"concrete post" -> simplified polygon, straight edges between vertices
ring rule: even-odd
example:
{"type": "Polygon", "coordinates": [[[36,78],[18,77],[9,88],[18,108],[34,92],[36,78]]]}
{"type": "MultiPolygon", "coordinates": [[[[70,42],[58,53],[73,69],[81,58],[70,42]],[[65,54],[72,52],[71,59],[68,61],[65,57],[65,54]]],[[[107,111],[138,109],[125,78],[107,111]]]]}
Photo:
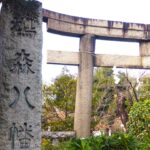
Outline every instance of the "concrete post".
{"type": "MultiPolygon", "coordinates": [[[[18,16],[16,17],[14,11],[16,7],[3,5],[2,9],[0,13],[0,150],[19,150],[23,149],[32,150],[41,150],[41,108],[42,104],[41,83],[41,78],[42,40],[42,13],[41,4],[39,3],[38,11],[39,15],[38,17],[28,16],[30,15],[18,16]]],[[[11,3],[14,5],[16,3],[11,3]]]]}
{"type": "Polygon", "coordinates": [[[80,44],[79,65],[79,72],[77,84],[76,101],[75,110],[74,129],[76,131],[77,137],[81,137],[81,138],[90,136],[90,131],[91,115],[92,97],[92,92],[93,74],[94,60],[93,58],[95,46],[95,40],[93,35],[92,35],[86,34],[88,35],[83,35],[80,40],[80,44]]]}
{"type": "Polygon", "coordinates": [[[140,56],[150,56],[150,42],[149,41],[147,42],[140,42],[140,56]]]}
{"type": "Polygon", "coordinates": [[[140,43],[140,52],[141,60],[141,64],[143,68],[149,68],[150,60],[150,42],[149,41],[143,42],[145,41],[141,42],[140,43]]]}

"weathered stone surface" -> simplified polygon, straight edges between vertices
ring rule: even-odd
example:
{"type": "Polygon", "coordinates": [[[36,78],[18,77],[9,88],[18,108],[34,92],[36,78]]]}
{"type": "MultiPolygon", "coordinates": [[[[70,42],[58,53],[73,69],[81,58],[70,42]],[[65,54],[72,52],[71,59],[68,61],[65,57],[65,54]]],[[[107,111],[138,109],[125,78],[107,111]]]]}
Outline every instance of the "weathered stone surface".
{"type": "MultiPolygon", "coordinates": [[[[149,53],[147,56],[145,53],[145,56],[141,54],[141,56],[133,56],[117,55],[99,54],[93,54],[94,64],[95,67],[102,67],[100,66],[107,67],[111,67],[115,66],[118,68],[141,68],[145,69],[150,68],[150,60],[149,53]]],[[[47,55],[47,63],[50,64],[73,65],[77,65],[77,67],[80,63],[79,57],[80,53],[76,52],[58,51],[48,50],[47,55]]],[[[144,51],[147,49],[143,49],[144,51]]]]}
{"type": "Polygon", "coordinates": [[[55,12],[49,10],[43,9],[43,20],[48,23],[46,24],[48,25],[47,28],[49,32],[52,32],[67,35],[80,36],[84,34],[92,34],[97,36],[98,38],[111,39],[116,40],[114,39],[121,40],[127,40],[132,41],[137,40],[135,41],[145,40],[149,40],[150,38],[150,25],[134,23],[121,22],[117,21],[110,21],[94,19],[85,18],[72,16],[67,15],[55,12]]]}
{"type": "Polygon", "coordinates": [[[80,40],[80,48],[79,63],[80,61],[79,70],[77,84],[77,89],[76,98],[75,109],[74,128],[74,129],[76,132],[77,137],[86,137],[90,136],[90,127],[91,119],[92,93],[93,75],[93,67],[94,65],[93,56],[95,45],[95,39],[93,35],[91,35],[87,34],[87,35],[82,36],[80,40]]]}
{"type": "Polygon", "coordinates": [[[58,132],[44,131],[42,132],[42,136],[43,138],[52,139],[56,139],[69,138],[74,138],[76,134],[75,133],[74,131],[58,132]]]}
{"type": "Polygon", "coordinates": [[[21,31],[16,28],[20,25],[17,22],[15,28],[12,33],[12,26],[15,19],[10,11],[3,7],[1,11],[0,18],[0,150],[18,150],[22,149],[35,150],[41,150],[41,105],[42,100],[41,89],[41,64],[42,56],[41,52],[42,48],[42,15],[41,6],[39,9],[39,13],[40,13],[38,22],[34,23],[34,27],[31,27],[31,20],[25,22],[28,24],[23,23],[20,27],[21,31]],[[35,29],[36,33],[32,34],[33,28],[35,29]]]}
{"type": "Polygon", "coordinates": [[[140,41],[140,49],[139,47],[140,51],[140,56],[146,56],[146,57],[150,56],[150,42],[148,41],[144,42],[143,40],[141,43],[140,41]]]}
{"type": "MultiPolygon", "coordinates": [[[[143,66],[141,60],[142,58],[138,56],[133,56],[117,55],[112,55],[102,54],[99,54],[95,55],[95,66],[100,67],[100,66],[107,67],[111,67],[115,66],[119,68],[143,68],[143,66]]],[[[150,68],[150,63],[149,66],[150,68]]]]}
{"type": "Polygon", "coordinates": [[[50,64],[58,64],[73,65],[79,65],[79,57],[78,52],[74,52],[60,51],[51,51],[53,50],[49,51],[48,49],[47,54],[47,63],[50,64]]]}

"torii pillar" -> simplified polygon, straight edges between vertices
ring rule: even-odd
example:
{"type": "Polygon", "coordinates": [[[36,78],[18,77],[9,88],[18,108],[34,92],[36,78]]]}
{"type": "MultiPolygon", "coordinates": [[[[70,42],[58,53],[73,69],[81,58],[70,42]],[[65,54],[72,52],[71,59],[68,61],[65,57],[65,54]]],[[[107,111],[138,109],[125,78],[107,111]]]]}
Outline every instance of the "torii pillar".
{"type": "Polygon", "coordinates": [[[86,137],[90,136],[90,132],[91,116],[92,97],[92,91],[93,77],[93,73],[94,61],[93,57],[95,46],[95,40],[93,35],[87,34],[85,35],[83,35],[80,39],[79,59],[79,66],[77,86],[76,98],[75,113],[74,126],[74,130],[77,131],[77,137],[86,137]]]}

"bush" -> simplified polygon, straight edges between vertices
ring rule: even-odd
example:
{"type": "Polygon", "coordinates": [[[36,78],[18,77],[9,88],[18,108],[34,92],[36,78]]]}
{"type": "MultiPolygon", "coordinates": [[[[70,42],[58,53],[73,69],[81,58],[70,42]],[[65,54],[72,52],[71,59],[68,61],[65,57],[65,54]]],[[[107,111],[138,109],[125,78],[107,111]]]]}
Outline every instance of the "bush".
{"type": "Polygon", "coordinates": [[[42,150],[52,150],[53,148],[51,141],[43,138],[42,141],[42,150]]]}
{"type": "Polygon", "coordinates": [[[72,117],[68,117],[64,120],[54,120],[53,122],[53,120],[47,125],[51,127],[51,131],[72,131],[73,129],[73,122],[74,118],[72,117]]]}
{"type": "Polygon", "coordinates": [[[57,145],[52,145],[51,141],[49,140],[43,139],[42,146],[42,150],[150,150],[150,138],[148,137],[146,137],[141,141],[137,139],[133,136],[129,134],[119,133],[114,133],[116,134],[112,134],[112,136],[108,136],[104,135],[96,137],[91,137],[84,139],[74,139],[64,142],[64,141],[60,143],[57,145]]]}
{"type": "Polygon", "coordinates": [[[64,141],[60,143],[57,145],[53,145],[51,140],[43,138],[42,141],[42,150],[61,150],[65,148],[62,148],[67,146],[65,145],[69,143],[68,142],[64,142],[64,141]]]}
{"type": "Polygon", "coordinates": [[[129,133],[136,136],[140,141],[144,141],[144,139],[148,138],[149,140],[150,136],[150,100],[144,100],[146,101],[135,102],[131,109],[129,113],[129,120],[127,124],[128,130],[129,133]]]}
{"type": "Polygon", "coordinates": [[[91,137],[84,139],[73,139],[66,144],[65,146],[60,148],[60,150],[138,150],[138,145],[135,138],[132,136],[127,134],[117,133],[110,136],[105,136],[91,137]]]}
{"type": "Polygon", "coordinates": [[[150,150],[150,135],[149,137],[145,137],[140,141],[139,142],[139,150],[150,150]]]}

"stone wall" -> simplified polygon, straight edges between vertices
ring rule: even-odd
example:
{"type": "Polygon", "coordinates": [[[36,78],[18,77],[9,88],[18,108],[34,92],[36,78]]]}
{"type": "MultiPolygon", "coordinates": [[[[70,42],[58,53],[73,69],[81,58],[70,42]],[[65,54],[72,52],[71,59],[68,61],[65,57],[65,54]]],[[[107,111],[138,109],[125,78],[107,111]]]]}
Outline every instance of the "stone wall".
{"type": "Polygon", "coordinates": [[[41,83],[41,79],[42,43],[42,14],[41,3],[38,10],[39,14],[37,18],[32,18],[29,16],[24,16],[23,18],[14,16],[9,7],[3,6],[1,11],[0,18],[0,150],[18,150],[22,149],[35,150],[41,150],[41,108],[42,104],[41,83]]]}

